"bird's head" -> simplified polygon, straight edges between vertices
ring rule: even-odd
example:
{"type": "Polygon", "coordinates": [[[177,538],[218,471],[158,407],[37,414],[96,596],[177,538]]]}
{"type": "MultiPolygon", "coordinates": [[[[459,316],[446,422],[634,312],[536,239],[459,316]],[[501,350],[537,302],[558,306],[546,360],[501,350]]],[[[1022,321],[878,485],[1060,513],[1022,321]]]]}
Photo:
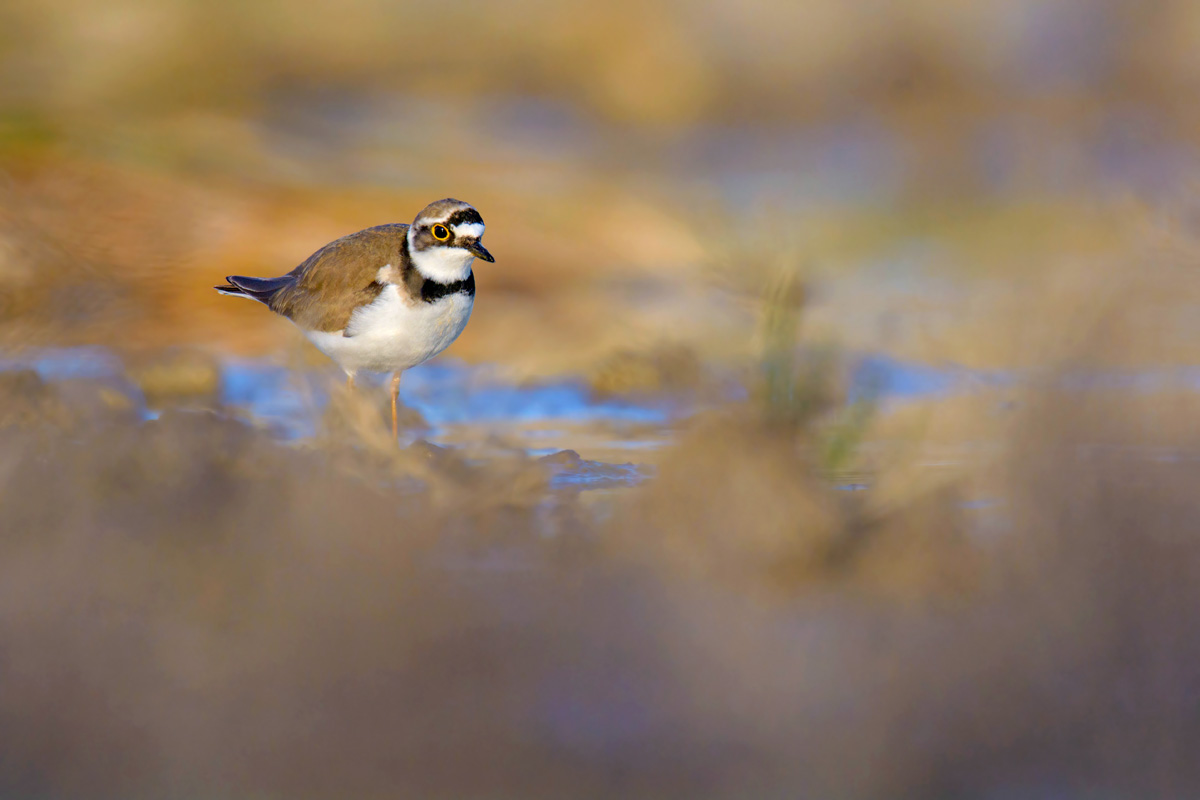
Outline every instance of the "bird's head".
{"type": "Polygon", "coordinates": [[[415,267],[425,278],[445,284],[463,280],[470,274],[472,261],[477,257],[491,263],[495,260],[480,242],[486,228],[478,211],[469,204],[453,199],[443,199],[430,204],[419,213],[407,233],[410,256],[415,267]]]}

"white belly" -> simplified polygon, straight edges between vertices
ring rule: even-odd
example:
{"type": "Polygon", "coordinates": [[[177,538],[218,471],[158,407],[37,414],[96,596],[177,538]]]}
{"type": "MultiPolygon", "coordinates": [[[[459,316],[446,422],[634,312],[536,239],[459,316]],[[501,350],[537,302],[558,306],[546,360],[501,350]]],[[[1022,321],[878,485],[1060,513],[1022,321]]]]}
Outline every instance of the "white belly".
{"type": "Polygon", "coordinates": [[[368,371],[396,371],[416,366],[445,350],[460,334],[467,324],[473,305],[473,296],[463,293],[449,295],[431,303],[416,302],[411,305],[403,300],[397,286],[389,284],[375,301],[355,312],[344,331],[330,332],[304,332],[311,342],[347,372],[368,371]]]}

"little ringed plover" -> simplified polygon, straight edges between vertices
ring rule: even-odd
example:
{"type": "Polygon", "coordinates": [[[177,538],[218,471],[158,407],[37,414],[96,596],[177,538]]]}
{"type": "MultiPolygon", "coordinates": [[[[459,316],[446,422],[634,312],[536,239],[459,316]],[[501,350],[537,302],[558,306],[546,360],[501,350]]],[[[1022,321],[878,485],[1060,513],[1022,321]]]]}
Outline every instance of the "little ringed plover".
{"type": "Polygon", "coordinates": [[[469,204],[446,198],[427,205],[411,224],[387,224],[363,230],[326,244],[288,274],[273,278],[227,276],[228,284],[214,287],[219,293],[256,300],[292,321],[319,350],[345,370],[352,388],[357,371],[392,371],[391,400],[393,438],[397,435],[397,400],[401,373],[443,352],[464,330],[474,304],[475,284],[471,267],[475,258],[495,262],[480,241],[486,227],[478,211],[469,204]]]}

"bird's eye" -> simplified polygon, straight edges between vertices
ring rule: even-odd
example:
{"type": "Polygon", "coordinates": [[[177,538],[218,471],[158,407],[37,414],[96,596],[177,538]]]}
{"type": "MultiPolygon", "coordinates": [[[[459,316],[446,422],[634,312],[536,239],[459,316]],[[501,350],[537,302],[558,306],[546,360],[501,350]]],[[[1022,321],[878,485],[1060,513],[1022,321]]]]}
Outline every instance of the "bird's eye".
{"type": "Polygon", "coordinates": [[[437,224],[431,227],[432,236],[439,241],[447,241],[450,237],[450,231],[445,225],[437,224]]]}

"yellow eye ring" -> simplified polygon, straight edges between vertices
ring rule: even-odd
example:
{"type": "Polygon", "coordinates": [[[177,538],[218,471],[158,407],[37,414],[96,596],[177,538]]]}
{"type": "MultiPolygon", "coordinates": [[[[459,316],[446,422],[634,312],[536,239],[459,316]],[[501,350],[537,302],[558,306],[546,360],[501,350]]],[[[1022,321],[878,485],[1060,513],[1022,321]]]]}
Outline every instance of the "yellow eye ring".
{"type": "Polygon", "coordinates": [[[445,225],[437,224],[431,227],[431,232],[435,239],[439,241],[445,241],[449,239],[451,234],[449,230],[445,225]]]}

